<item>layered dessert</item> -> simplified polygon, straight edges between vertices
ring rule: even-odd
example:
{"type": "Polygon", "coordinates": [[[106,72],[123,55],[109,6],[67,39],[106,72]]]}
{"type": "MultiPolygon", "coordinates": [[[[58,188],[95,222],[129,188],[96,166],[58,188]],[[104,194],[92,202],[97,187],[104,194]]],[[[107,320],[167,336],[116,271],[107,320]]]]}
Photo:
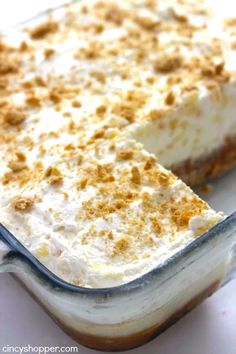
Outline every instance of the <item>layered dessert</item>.
{"type": "Polygon", "coordinates": [[[222,220],[223,214],[215,212],[183,183],[181,179],[192,185],[222,172],[233,165],[236,159],[235,78],[236,39],[235,20],[226,14],[222,14],[213,1],[121,1],[97,1],[80,1],[49,14],[47,19],[26,28],[14,30],[1,38],[0,49],[0,196],[0,221],[44,264],[59,277],[71,283],[85,287],[102,288],[123,284],[141,276],[162,263],[222,220]]]}

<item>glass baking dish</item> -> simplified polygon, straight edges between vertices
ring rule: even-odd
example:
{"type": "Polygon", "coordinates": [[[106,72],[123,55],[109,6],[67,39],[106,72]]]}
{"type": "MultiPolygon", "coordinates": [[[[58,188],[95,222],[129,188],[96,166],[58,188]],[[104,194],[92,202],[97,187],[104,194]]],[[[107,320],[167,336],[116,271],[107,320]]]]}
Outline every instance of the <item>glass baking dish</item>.
{"type": "MultiPolygon", "coordinates": [[[[233,214],[169,259],[151,271],[131,282],[117,287],[97,289],[84,288],[67,283],[53,274],[32,255],[4,226],[0,224],[0,272],[13,272],[14,275],[67,333],[80,343],[92,348],[105,351],[117,351],[130,349],[143,344],[158,335],[211,294],[229,281],[235,276],[236,268],[236,213],[233,214]]],[[[32,25],[39,21],[48,11],[44,11],[32,19],[22,22],[18,27],[32,25]]],[[[60,4],[57,9],[61,8],[60,4]]]]}
{"type": "Polygon", "coordinates": [[[54,275],[37,260],[4,226],[0,224],[0,272],[14,272],[16,277],[70,336],[85,346],[104,351],[117,351],[130,349],[143,344],[158,335],[211,294],[234,277],[236,272],[236,213],[233,214],[200,237],[165,262],[146,274],[124,285],[108,288],[97,289],[93,288],[85,288],[69,284],[54,275]]]}

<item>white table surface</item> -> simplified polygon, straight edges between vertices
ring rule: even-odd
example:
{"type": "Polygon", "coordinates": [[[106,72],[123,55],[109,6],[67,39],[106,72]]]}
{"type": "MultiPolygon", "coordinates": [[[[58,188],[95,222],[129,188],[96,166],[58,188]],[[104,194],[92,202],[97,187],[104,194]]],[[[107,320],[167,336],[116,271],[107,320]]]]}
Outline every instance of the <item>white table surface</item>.
{"type": "MultiPolygon", "coordinates": [[[[130,352],[134,354],[149,354],[153,353],[162,354],[236,354],[236,281],[233,281],[215,294],[160,336],[151,342],[130,352]]],[[[9,274],[0,274],[0,354],[4,353],[3,346],[47,346],[52,347],[59,346],[73,346],[77,344],[63,332],[17,282],[9,274]]],[[[6,1],[0,0],[0,28],[6,27],[31,16],[36,12],[41,10],[47,5],[52,6],[61,0],[43,0],[39,1],[25,0],[10,0],[6,1]]],[[[222,210],[229,214],[236,209],[236,169],[214,183],[213,191],[209,194],[201,194],[216,210],[222,210]]],[[[84,354],[94,353],[96,352],[78,345],[79,353],[84,354]]]]}

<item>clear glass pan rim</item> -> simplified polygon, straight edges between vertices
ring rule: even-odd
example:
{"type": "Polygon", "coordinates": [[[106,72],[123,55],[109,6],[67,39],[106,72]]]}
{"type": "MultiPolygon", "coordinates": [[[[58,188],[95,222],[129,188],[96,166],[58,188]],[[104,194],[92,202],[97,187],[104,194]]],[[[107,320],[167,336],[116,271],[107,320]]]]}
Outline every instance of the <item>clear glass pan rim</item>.
{"type": "Polygon", "coordinates": [[[141,288],[152,281],[153,279],[167,271],[192,253],[196,249],[204,246],[218,235],[222,234],[227,230],[236,229],[236,212],[234,212],[224,220],[215,226],[207,232],[193,241],[181,250],[148,272],[137,278],[127,283],[112,287],[104,288],[90,288],[77,286],[69,283],[59,278],[34,257],[32,253],[25,248],[16,238],[13,234],[0,224],[0,239],[9,247],[10,251],[7,256],[8,259],[13,259],[17,258],[20,259],[29,265],[34,272],[36,271],[38,275],[56,290],[59,290],[65,292],[69,292],[96,297],[113,297],[119,295],[130,293],[141,288]]]}

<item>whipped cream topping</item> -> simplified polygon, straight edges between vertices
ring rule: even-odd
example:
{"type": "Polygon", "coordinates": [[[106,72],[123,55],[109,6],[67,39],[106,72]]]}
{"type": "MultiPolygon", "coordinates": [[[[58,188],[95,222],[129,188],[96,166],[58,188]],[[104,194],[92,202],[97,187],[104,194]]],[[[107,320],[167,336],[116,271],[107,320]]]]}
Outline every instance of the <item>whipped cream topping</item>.
{"type": "Polygon", "coordinates": [[[215,113],[223,107],[227,118],[223,130],[225,136],[229,131],[234,134],[233,103],[234,74],[225,58],[228,46],[233,51],[234,35],[230,21],[221,20],[222,34],[229,33],[227,41],[215,40],[215,33],[207,23],[215,18],[204,1],[195,2],[189,1],[125,1],[118,5],[111,1],[83,1],[52,13],[48,19],[25,30],[14,30],[0,41],[0,144],[0,196],[1,221],[44,264],[53,272],[66,281],[86,287],[106,287],[123,284],[140,276],[163,262],[223,219],[223,214],[214,212],[185,185],[161,166],[150,152],[156,152],[166,167],[210,151],[223,141],[219,130],[211,129],[213,136],[209,135],[209,126],[221,127],[222,116],[215,113]]]}

